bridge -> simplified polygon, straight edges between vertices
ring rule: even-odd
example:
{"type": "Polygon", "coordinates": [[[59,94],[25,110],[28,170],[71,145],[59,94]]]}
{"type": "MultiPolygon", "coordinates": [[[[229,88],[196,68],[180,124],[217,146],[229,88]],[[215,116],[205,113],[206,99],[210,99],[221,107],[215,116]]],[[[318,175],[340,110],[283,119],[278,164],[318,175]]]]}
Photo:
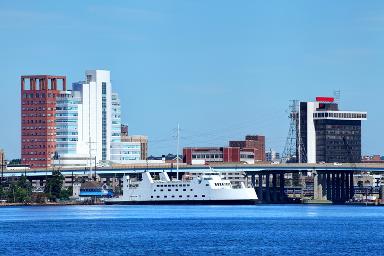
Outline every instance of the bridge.
{"type": "MultiPolygon", "coordinates": [[[[250,178],[252,185],[255,189],[260,200],[269,203],[277,203],[282,202],[286,199],[285,190],[285,174],[290,173],[311,172],[314,178],[314,198],[318,200],[326,200],[338,203],[346,202],[354,196],[355,192],[353,176],[354,173],[368,172],[377,174],[384,173],[384,164],[350,163],[316,164],[296,164],[256,164],[252,165],[244,164],[228,164],[190,165],[180,164],[179,168],[179,172],[203,172],[209,170],[209,167],[218,172],[242,172],[250,178]]],[[[126,174],[136,174],[144,172],[158,173],[162,172],[175,173],[177,169],[175,164],[147,165],[117,165],[112,167],[96,168],[92,168],[91,172],[105,178],[112,177],[120,177],[126,174]]],[[[22,170],[6,170],[2,173],[3,177],[17,177],[24,175],[32,179],[46,177],[51,175],[54,169],[26,169],[22,170]]],[[[84,176],[90,174],[89,168],[76,168],[74,169],[60,169],[61,173],[66,176],[84,176]]]]}

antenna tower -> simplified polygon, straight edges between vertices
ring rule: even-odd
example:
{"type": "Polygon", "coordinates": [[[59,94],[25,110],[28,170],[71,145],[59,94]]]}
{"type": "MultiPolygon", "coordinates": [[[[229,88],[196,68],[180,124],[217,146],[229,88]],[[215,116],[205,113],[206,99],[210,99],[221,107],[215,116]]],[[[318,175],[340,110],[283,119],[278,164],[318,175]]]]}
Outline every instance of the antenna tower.
{"type": "Polygon", "coordinates": [[[335,102],[339,105],[340,105],[341,91],[342,90],[335,90],[334,92],[335,102]]]}
{"type": "Polygon", "coordinates": [[[289,109],[289,113],[290,125],[288,135],[286,141],[285,147],[283,152],[282,159],[283,162],[297,162],[297,134],[299,115],[299,101],[297,100],[291,100],[290,103],[289,109]]]}

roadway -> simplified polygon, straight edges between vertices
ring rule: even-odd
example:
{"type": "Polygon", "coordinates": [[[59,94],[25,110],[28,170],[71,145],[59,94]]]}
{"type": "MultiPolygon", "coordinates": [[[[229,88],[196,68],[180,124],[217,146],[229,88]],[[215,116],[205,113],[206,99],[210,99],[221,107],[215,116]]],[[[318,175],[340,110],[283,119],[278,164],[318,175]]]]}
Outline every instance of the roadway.
{"type": "MultiPolygon", "coordinates": [[[[308,171],[329,172],[345,171],[354,172],[365,172],[384,173],[384,164],[370,164],[364,163],[352,164],[350,163],[336,164],[268,164],[262,163],[253,165],[245,164],[223,164],[197,165],[190,165],[180,164],[179,169],[180,172],[198,172],[209,171],[209,166],[215,171],[222,172],[247,172],[248,174],[266,172],[283,172],[288,173],[308,171]]],[[[102,175],[127,174],[146,172],[151,172],[155,173],[164,172],[177,172],[176,164],[171,164],[153,165],[149,164],[147,165],[119,165],[112,167],[104,167],[92,168],[92,173],[96,173],[102,175]]],[[[53,169],[28,169],[24,170],[4,170],[3,175],[5,177],[17,177],[22,175],[33,176],[48,176],[52,174],[53,169]]],[[[59,169],[63,175],[83,175],[89,173],[89,168],[72,168],[68,169],[59,169]]]]}

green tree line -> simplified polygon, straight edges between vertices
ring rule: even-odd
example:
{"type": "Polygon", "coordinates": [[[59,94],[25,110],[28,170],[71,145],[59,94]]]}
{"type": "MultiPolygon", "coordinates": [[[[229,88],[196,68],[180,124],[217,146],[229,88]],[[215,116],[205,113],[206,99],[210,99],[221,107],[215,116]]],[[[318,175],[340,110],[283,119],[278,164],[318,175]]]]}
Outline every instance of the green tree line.
{"type": "Polygon", "coordinates": [[[72,188],[68,189],[63,188],[64,176],[58,171],[53,171],[52,176],[47,178],[46,185],[44,189],[44,194],[39,193],[33,194],[32,191],[32,185],[26,176],[22,175],[17,181],[13,182],[7,186],[3,186],[3,183],[0,187],[0,198],[3,200],[7,200],[7,202],[18,203],[41,202],[41,197],[50,199],[52,201],[67,199],[72,195],[72,188]]]}

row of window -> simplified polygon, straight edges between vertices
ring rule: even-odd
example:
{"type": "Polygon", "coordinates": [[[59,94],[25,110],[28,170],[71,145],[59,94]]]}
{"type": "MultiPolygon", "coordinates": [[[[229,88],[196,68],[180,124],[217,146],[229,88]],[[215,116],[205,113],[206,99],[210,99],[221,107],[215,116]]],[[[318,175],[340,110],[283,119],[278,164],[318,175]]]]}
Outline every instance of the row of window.
{"type": "Polygon", "coordinates": [[[38,114],[34,113],[36,114],[22,114],[22,117],[47,117],[45,116],[50,117],[54,116],[54,114],[38,114]]]}
{"type": "Polygon", "coordinates": [[[50,98],[55,98],[56,96],[55,94],[51,93],[46,94],[44,93],[35,93],[37,94],[31,93],[23,93],[23,98],[47,98],[45,97],[50,98]]]}
{"type": "Polygon", "coordinates": [[[23,139],[22,142],[35,143],[33,142],[39,143],[43,142],[47,142],[47,140],[43,139],[23,139]]]}
{"type": "Polygon", "coordinates": [[[188,187],[191,185],[189,184],[170,184],[166,185],[156,185],[156,187],[188,187]]]}
{"type": "Polygon", "coordinates": [[[23,125],[22,130],[47,130],[45,129],[49,130],[53,130],[56,128],[53,126],[45,126],[47,127],[43,126],[24,126],[23,125]]]}
{"type": "MultiPolygon", "coordinates": [[[[171,198],[175,198],[175,195],[171,195],[173,196],[168,196],[171,198]]],[[[183,198],[183,195],[180,195],[177,197],[182,198],[183,198]]],[[[190,195],[187,195],[184,197],[189,198],[190,198],[190,195]]],[[[198,196],[199,195],[194,195],[194,198],[197,198],[198,196]]],[[[169,197],[165,195],[164,197],[163,195],[163,198],[167,198],[169,197]]],[[[205,195],[201,195],[202,198],[205,198],[205,195]]],[[[160,198],[160,196],[156,196],[156,198],[160,198]]],[[[151,196],[152,200],[154,197],[155,196],[151,196]]]]}
{"type": "Polygon", "coordinates": [[[47,147],[43,144],[39,144],[37,145],[25,145],[21,148],[26,149],[43,149],[47,147]]]}
{"type": "Polygon", "coordinates": [[[43,105],[41,104],[48,105],[56,105],[56,101],[24,101],[23,100],[22,105],[43,105]]]}
{"type": "Polygon", "coordinates": [[[229,183],[215,183],[215,186],[228,186],[231,184],[229,183]]]}
{"type": "MultiPolygon", "coordinates": [[[[171,192],[172,190],[173,189],[167,189],[168,192],[171,192]]],[[[159,191],[162,192],[164,192],[164,189],[160,189],[159,191]]],[[[179,190],[180,189],[175,189],[174,191],[178,192],[179,190]]],[[[188,190],[186,189],[181,190],[185,192],[188,190]]],[[[156,192],[157,191],[155,188],[154,192],[156,192]]],[[[193,189],[190,189],[190,191],[193,191],[193,189]]]]}
{"type": "Polygon", "coordinates": [[[41,107],[22,107],[22,110],[25,111],[44,111],[46,110],[48,111],[52,111],[56,108],[52,108],[48,107],[49,108],[41,107]]]}
{"type": "MultiPolygon", "coordinates": [[[[32,161],[45,161],[48,159],[46,158],[33,158],[27,159],[23,158],[23,161],[27,161],[25,160],[32,161]]],[[[49,160],[51,159],[49,158],[48,158],[49,160]]],[[[35,166],[37,166],[36,164],[35,166]]]]}
{"type": "Polygon", "coordinates": [[[324,113],[314,113],[313,116],[315,118],[325,118],[329,117],[334,118],[355,118],[360,119],[365,118],[363,119],[367,118],[367,114],[355,113],[330,113],[326,112],[324,113]]]}
{"type": "Polygon", "coordinates": [[[195,153],[197,154],[192,154],[192,158],[195,159],[202,159],[211,158],[213,159],[218,158],[222,159],[223,158],[223,154],[201,154],[195,153]]]}
{"type": "Polygon", "coordinates": [[[59,117],[78,117],[78,114],[76,113],[72,113],[66,112],[64,113],[56,113],[56,115],[54,116],[59,117]]]}

